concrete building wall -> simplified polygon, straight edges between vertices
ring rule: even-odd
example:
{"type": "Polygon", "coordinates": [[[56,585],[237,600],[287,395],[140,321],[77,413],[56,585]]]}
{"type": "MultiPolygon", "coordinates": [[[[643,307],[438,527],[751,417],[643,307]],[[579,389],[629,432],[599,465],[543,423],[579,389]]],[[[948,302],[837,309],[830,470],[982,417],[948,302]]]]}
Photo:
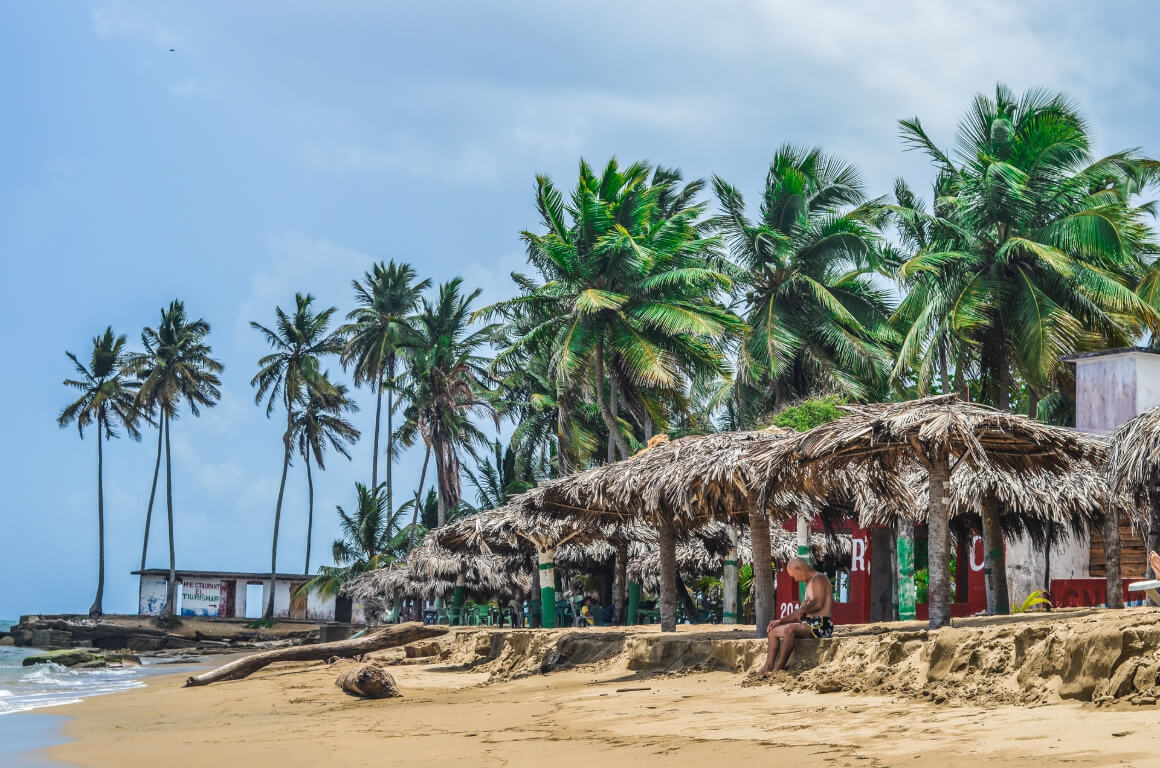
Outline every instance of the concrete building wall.
{"type": "Polygon", "coordinates": [[[166,598],[166,590],[167,578],[158,576],[146,576],[140,578],[139,591],[139,603],[138,614],[143,615],[152,615],[159,616],[164,609],[166,598]]]}
{"type": "Polygon", "coordinates": [[[1104,356],[1077,361],[1076,408],[1076,427],[1084,431],[1107,433],[1114,430],[1137,414],[1137,361],[1142,355],[1133,353],[1104,356]]]}
{"type": "Polygon", "coordinates": [[[1150,354],[1137,354],[1136,359],[1136,411],[1135,415],[1160,406],[1160,355],[1150,354]]]}
{"type": "Polygon", "coordinates": [[[333,621],[335,614],[335,607],[336,601],[334,597],[324,599],[312,591],[307,598],[307,618],[312,620],[323,621],[333,621]]]}
{"type": "MultiPolygon", "coordinates": [[[[1045,562],[1044,548],[1033,544],[1026,536],[1007,540],[1006,545],[1007,574],[1009,594],[1012,605],[1019,605],[1033,592],[1044,588],[1045,562]]],[[[1080,537],[1072,536],[1055,544],[1051,551],[1051,579],[1089,578],[1089,541],[1086,534],[1080,537]]]]}

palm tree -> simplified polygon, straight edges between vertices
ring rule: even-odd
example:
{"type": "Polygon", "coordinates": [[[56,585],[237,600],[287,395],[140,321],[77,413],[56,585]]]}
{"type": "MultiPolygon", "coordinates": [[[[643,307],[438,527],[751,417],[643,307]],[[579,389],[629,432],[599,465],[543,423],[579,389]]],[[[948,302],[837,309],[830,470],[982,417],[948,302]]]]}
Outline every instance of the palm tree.
{"type": "Polygon", "coordinates": [[[489,457],[478,463],[476,470],[465,468],[468,477],[477,494],[478,509],[483,510],[495,509],[506,503],[509,498],[532,488],[536,485],[536,478],[528,467],[510,446],[505,450],[497,439],[493,444],[494,462],[489,457]]]}
{"type": "Polygon", "coordinates": [[[1160,314],[1133,290],[1144,276],[1145,257],[1157,250],[1154,234],[1144,219],[1151,209],[1131,202],[1153,163],[1129,150],[1094,159],[1087,125],[1074,105],[1060,94],[1034,89],[1017,98],[1006,86],[998,85],[993,98],[979,94],[959,125],[956,161],[932,141],[917,118],[901,121],[903,141],[929,155],[943,180],[932,226],[950,234],[919,250],[901,269],[905,277],[931,274],[949,303],[949,327],[977,349],[984,399],[1002,410],[1009,409],[1016,376],[1032,390],[1032,404],[1048,388],[1065,354],[1131,344],[1145,327],[1160,328],[1160,314]]]}
{"type": "MultiPolygon", "coordinates": [[[[622,169],[613,158],[598,176],[583,160],[570,205],[548,177],[537,177],[537,206],[545,233],[523,232],[528,258],[540,274],[541,283],[515,275],[524,295],[485,310],[513,320],[522,318],[527,329],[497,358],[497,364],[546,349],[559,399],[591,395],[605,426],[609,459],[631,453],[626,434],[633,426],[620,417],[621,404],[647,439],[655,423],[666,419],[665,409],[656,404],[700,376],[726,372],[718,344],[742,331],[743,323],[715,300],[716,294],[731,286],[728,277],[706,264],[715,253],[717,240],[699,236],[697,222],[704,207],[690,203],[699,185],[678,189],[679,173],[637,163],[622,169]]],[[[572,442],[561,421],[559,436],[561,444],[572,442]]]]}
{"type": "MultiPolygon", "coordinates": [[[[905,361],[923,340],[957,339],[964,350],[958,364],[977,368],[982,399],[1001,410],[1011,409],[1011,394],[1020,379],[1028,390],[1028,413],[1034,417],[1060,375],[1060,358],[1069,354],[1132,344],[1145,327],[1160,328],[1160,314],[1133,289],[1143,286],[1146,256],[1157,252],[1154,234],[1143,218],[1152,210],[1131,200],[1154,171],[1154,163],[1128,150],[1093,159],[1087,126],[1075,106],[1060,94],[1035,89],[1018,98],[1001,84],[992,98],[979,94],[959,125],[956,161],[930,140],[917,117],[900,123],[905,143],[930,155],[939,175],[938,197],[930,215],[918,205],[902,206],[900,213],[932,234],[902,266],[901,276],[915,285],[896,317],[906,329],[905,361]]],[[[983,503],[983,529],[986,569],[998,577],[988,580],[989,606],[993,612],[1007,613],[1008,601],[998,498],[983,503]]]]}
{"type": "Polygon", "coordinates": [[[496,333],[495,325],[472,330],[472,304],[482,292],[478,289],[466,296],[460,290],[462,279],[457,278],[441,285],[434,303],[425,296],[415,322],[415,344],[405,352],[407,367],[400,377],[399,386],[407,405],[404,411],[405,420],[396,437],[404,447],[411,445],[420,437],[434,459],[439,506],[438,525],[444,525],[449,511],[458,508],[461,495],[460,471],[463,453],[473,454],[474,447],[490,444],[470,417],[490,415],[498,421],[486,384],[488,360],[478,353],[496,333]]]}
{"type": "Polygon", "coordinates": [[[357,506],[353,515],[347,513],[341,506],[337,507],[343,537],[333,542],[332,553],[336,566],[321,566],[318,575],[304,584],[300,589],[317,592],[324,597],[335,597],[344,583],[358,575],[387,565],[400,559],[406,552],[406,537],[399,523],[413,502],[409,501],[393,512],[387,506],[382,486],[375,493],[361,483],[356,483],[357,506]]]}
{"type": "Polygon", "coordinates": [[[305,567],[302,573],[310,573],[310,560],[313,520],[314,493],[311,469],[311,456],[320,470],[325,470],[324,455],[327,444],[349,460],[351,456],[346,446],[356,444],[360,435],[359,430],[343,417],[342,413],[358,411],[358,407],[348,396],[348,388],[340,383],[330,383],[328,375],[324,373],[321,381],[311,383],[307,388],[307,403],[297,414],[294,425],[298,452],[305,462],[308,491],[308,520],[305,567]]]}
{"type": "MultiPolygon", "coordinates": [[[[220,398],[220,380],[218,375],[223,369],[221,363],[211,357],[212,348],[205,342],[211,327],[204,319],[188,320],[183,302],[175,300],[160,312],[160,322],[157,328],[145,328],[140,337],[145,351],[131,356],[125,368],[141,381],[137,396],[139,407],[145,413],[157,412],[159,433],[158,448],[159,458],[164,436],[166,479],[166,500],[169,547],[169,571],[165,615],[170,618],[176,610],[176,570],[170,429],[170,421],[177,417],[182,403],[187,403],[192,414],[198,417],[201,407],[214,407],[220,398]]],[[[147,512],[142,557],[143,570],[148,546],[152,507],[160,461],[158,457],[147,512]]]]}
{"type": "Polygon", "coordinates": [[[386,470],[386,494],[388,509],[393,505],[392,467],[394,454],[392,421],[393,413],[393,391],[399,352],[407,343],[410,336],[409,319],[418,306],[421,293],[430,287],[430,280],[416,281],[417,276],[410,264],[397,264],[393,260],[386,265],[378,263],[360,280],[353,281],[357,307],[347,315],[347,323],[338,332],[346,341],[341,355],[344,367],[353,365],[355,385],[368,384],[376,394],[376,403],[371,488],[378,487],[379,438],[383,390],[387,391],[387,406],[388,462],[386,470]]]}
{"type": "Polygon", "coordinates": [[[82,364],[72,352],[66,352],[81,379],[64,379],[64,384],[80,391],[80,396],[62,410],[57,421],[62,428],[74,422],[83,440],[85,427],[96,424],[98,452],[98,580],[95,598],[89,612],[90,616],[97,617],[103,613],[104,559],[103,450],[103,441],[117,437],[119,426],[135,439],[141,438],[136,423],[139,415],[135,403],[134,383],[126,380],[123,375],[125,335],[115,336],[109,326],[103,335],[94,338],[88,366],[82,364]]]}
{"type": "Polygon", "coordinates": [[[274,352],[258,360],[259,370],[250,383],[256,388],[255,403],[266,401],[266,415],[270,417],[279,403],[286,411],[286,427],[283,433],[283,465],[275,512],[272,547],[271,572],[265,615],[266,620],[273,618],[274,584],[276,579],[277,549],[281,512],[287,474],[291,460],[296,418],[299,410],[307,407],[313,390],[326,397],[335,395],[333,388],[323,389],[328,383],[320,373],[322,356],[341,353],[341,339],[328,331],[331,316],[338,310],[332,307],[317,313],[312,310],[313,295],[295,294],[295,312],[290,316],[279,307],[275,307],[275,330],[252,321],[250,326],[260,332],[274,352]]]}
{"type": "Polygon", "coordinates": [[[891,312],[885,291],[876,285],[871,275],[880,268],[879,204],[867,200],[858,169],[819,150],[785,145],[778,149],[768,171],[757,221],[750,221],[742,193],[718,176],[712,180],[721,211],[711,225],[725,236],[733,263],[725,269],[735,277],[738,300],[751,332],[738,351],[733,395],[741,423],[794,400],[830,390],[857,400],[881,396],[887,387],[896,335],[886,322],[891,312]],[[762,402],[766,392],[772,394],[773,404],[762,402]]]}

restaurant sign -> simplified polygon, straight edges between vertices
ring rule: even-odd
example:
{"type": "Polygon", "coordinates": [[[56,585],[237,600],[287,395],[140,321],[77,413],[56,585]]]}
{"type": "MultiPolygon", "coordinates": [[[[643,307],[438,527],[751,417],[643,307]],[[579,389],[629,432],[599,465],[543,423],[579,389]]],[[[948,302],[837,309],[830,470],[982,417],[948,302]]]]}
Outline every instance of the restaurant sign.
{"type": "Polygon", "coordinates": [[[212,582],[196,580],[181,581],[181,616],[218,616],[220,603],[222,598],[221,593],[222,586],[221,582],[212,582]]]}

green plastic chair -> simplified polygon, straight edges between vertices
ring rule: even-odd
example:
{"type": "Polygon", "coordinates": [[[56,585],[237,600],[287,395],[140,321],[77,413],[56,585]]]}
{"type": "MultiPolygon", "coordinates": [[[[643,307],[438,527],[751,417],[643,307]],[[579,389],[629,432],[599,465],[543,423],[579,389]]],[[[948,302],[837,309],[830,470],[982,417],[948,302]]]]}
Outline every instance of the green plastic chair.
{"type": "Polygon", "coordinates": [[[475,625],[479,626],[483,625],[492,626],[491,606],[481,605],[476,607],[476,611],[473,617],[475,625]]]}

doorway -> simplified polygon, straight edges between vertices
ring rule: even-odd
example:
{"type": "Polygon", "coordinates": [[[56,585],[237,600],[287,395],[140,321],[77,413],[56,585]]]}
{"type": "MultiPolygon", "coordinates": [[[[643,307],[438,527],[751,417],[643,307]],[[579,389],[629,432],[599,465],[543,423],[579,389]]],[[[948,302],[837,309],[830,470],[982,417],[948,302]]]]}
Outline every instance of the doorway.
{"type": "Polygon", "coordinates": [[[254,619],[262,617],[264,606],[263,596],[264,592],[264,585],[260,583],[248,583],[246,586],[245,599],[245,617],[254,619]]]}

